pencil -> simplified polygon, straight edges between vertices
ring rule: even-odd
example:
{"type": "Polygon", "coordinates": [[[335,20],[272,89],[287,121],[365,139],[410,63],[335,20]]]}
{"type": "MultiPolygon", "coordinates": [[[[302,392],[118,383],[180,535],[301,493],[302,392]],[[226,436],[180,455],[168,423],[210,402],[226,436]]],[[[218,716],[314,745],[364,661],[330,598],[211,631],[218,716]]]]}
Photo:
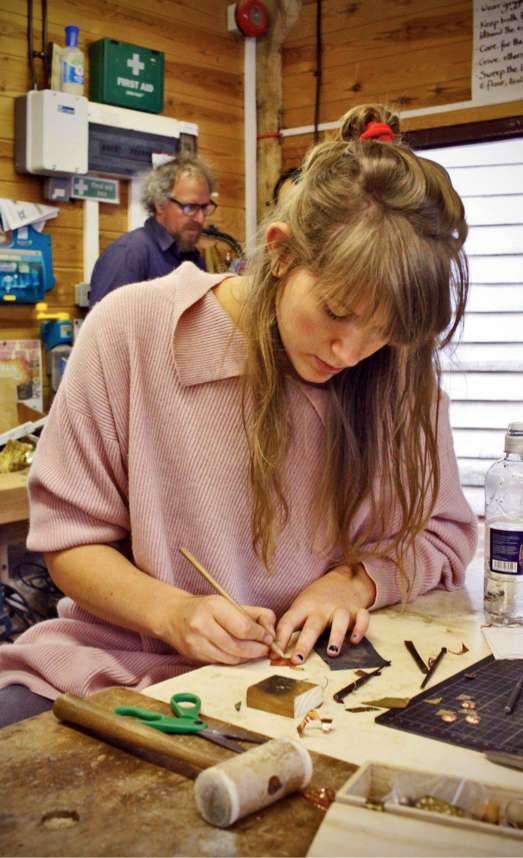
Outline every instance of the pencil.
{"type": "MultiPolygon", "coordinates": [[[[242,614],[252,621],[252,616],[246,611],[244,607],[235,600],[212,576],[187,549],[182,547],[178,550],[208,582],[212,586],[214,590],[222,596],[238,609],[242,614]]],[[[270,647],[282,658],[287,658],[282,650],[273,642],[270,647]]]]}
{"type": "Polygon", "coordinates": [[[523,686],[523,675],[522,675],[512,690],[511,694],[504,708],[505,714],[512,714],[521,693],[523,686]]]}

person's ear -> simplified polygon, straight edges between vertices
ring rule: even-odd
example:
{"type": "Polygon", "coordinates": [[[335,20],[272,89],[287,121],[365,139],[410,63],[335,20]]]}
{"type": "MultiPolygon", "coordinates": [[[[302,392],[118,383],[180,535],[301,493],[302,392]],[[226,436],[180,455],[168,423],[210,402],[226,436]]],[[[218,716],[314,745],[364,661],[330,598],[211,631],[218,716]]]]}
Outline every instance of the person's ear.
{"type": "Polygon", "coordinates": [[[289,225],[283,222],[273,222],[267,227],[266,234],[266,246],[271,262],[271,272],[276,277],[281,277],[287,272],[289,265],[288,253],[286,251],[286,247],[291,234],[289,225]]]}

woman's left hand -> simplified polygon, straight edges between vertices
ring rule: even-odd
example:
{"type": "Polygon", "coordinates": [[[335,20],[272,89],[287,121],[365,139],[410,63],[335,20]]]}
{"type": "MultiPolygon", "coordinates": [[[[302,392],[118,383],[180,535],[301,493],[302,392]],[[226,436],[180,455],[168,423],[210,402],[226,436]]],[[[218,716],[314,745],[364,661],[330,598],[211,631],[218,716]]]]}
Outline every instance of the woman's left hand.
{"type": "Polygon", "coordinates": [[[293,633],[301,629],[293,647],[291,662],[297,665],[304,662],[327,626],[331,626],[328,648],[328,654],[336,657],[341,651],[346,634],[352,628],[351,643],[356,644],[365,636],[369,623],[369,613],[367,609],[375,600],[375,586],[362,564],[358,564],[354,567],[340,566],[333,569],[315,581],[299,594],[289,609],[280,619],[276,628],[276,643],[285,651],[293,633]]]}

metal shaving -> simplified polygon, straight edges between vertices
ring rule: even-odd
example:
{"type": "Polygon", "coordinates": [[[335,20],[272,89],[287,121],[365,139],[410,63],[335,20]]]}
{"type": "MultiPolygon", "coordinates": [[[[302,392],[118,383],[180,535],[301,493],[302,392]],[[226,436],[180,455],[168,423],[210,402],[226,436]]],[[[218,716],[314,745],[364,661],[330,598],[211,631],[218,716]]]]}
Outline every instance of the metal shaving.
{"type": "Polygon", "coordinates": [[[433,705],[437,705],[440,704],[443,698],[441,697],[437,697],[435,698],[425,698],[423,702],[429,704],[433,705]]]}
{"type": "Polygon", "coordinates": [[[463,642],[459,651],[454,651],[448,648],[448,652],[452,654],[459,655],[466,654],[468,651],[469,653],[469,649],[463,642]]]}
{"type": "Polygon", "coordinates": [[[461,704],[461,708],[465,710],[475,710],[476,706],[475,702],[471,699],[464,699],[461,704]]]}
{"type": "Polygon", "coordinates": [[[236,703],[235,702],[234,707],[236,711],[240,711],[242,704],[242,702],[240,701],[236,703]]]}

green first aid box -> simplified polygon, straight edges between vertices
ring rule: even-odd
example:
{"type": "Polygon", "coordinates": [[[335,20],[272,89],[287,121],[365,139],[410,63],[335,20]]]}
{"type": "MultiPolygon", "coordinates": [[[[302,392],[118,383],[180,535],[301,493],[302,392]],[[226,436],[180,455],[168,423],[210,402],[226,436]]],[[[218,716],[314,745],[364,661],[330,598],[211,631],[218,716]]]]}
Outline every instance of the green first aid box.
{"type": "Polygon", "coordinates": [[[90,100],[153,113],[159,113],[163,110],[164,92],[164,56],[162,52],[107,38],[92,43],[89,47],[90,67],[90,100]]]}

